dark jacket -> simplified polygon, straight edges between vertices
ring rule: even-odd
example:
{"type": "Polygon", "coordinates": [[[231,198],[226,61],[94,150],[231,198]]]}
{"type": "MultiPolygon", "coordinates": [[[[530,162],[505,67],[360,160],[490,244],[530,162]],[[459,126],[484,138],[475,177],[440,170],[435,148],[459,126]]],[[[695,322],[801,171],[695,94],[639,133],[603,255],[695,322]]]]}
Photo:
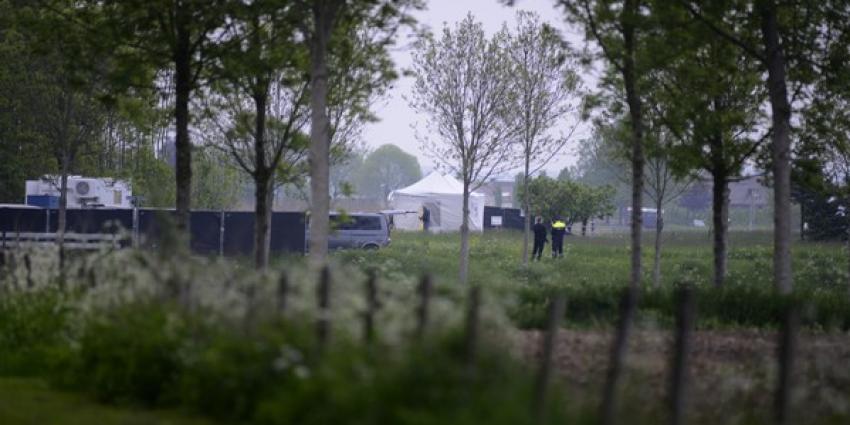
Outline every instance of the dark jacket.
{"type": "Polygon", "coordinates": [[[533,225],[534,241],[539,243],[540,242],[547,242],[547,230],[546,226],[541,223],[537,223],[533,225]]]}

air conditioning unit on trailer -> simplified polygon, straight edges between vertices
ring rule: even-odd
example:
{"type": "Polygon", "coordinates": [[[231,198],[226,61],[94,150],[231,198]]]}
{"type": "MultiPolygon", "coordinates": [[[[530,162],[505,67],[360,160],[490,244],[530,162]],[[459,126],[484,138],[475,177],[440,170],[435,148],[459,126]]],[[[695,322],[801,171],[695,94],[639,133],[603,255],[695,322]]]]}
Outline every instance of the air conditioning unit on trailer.
{"type": "MultiPolygon", "coordinates": [[[[129,183],[109,178],[96,178],[77,176],[69,176],[67,182],[67,208],[132,208],[131,200],[132,192],[129,183]]],[[[50,208],[57,208],[60,194],[61,179],[57,176],[44,176],[42,179],[26,181],[27,204],[50,208]]]]}

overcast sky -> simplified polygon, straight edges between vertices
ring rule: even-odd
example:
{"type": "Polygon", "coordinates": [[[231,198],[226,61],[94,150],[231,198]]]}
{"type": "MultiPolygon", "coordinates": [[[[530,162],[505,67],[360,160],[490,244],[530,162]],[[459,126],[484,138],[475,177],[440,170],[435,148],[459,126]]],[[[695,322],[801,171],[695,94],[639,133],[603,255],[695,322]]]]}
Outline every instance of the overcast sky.
{"type": "MultiPolygon", "coordinates": [[[[518,10],[526,10],[538,13],[544,21],[561,30],[565,38],[572,44],[578,47],[583,47],[583,36],[574,28],[570,28],[565,24],[562,11],[554,6],[555,0],[518,0],[514,7],[503,6],[498,0],[427,0],[427,9],[414,14],[419,23],[428,27],[434,32],[441,30],[444,24],[452,26],[470,13],[482,24],[489,35],[498,31],[503,23],[507,23],[509,28],[515,27],[515,15],[518,10]]],[[[433,162],[420,148],[420,144],[415,136],[413,126],[418,123],[418,128],[425,129],[426,117],[419,115],[409,107],[405,97],[410,97],[413,79],[409,77],[403,77],[396,81],[388,96],[377,104],[374,109],[380,121],[376,123],[368,124],[364,132],[364,140],[368,149],[374,149],[383,144],[394,143],[407,152],[417,156],[425,172],[433,167],[433,162]]],[[[553,159],[546,169],[550,175],[556,174],[563,166],[575,164],[575,151],[578,146],[577,139],[588,136],[587,126],[580,126],[572,142],[560,157],[553,159]]],[[[393,58],[399,70],[408,69],[411,65],[410,45],[412,41],[409,35],[400,38],[393,53],[393,58]]]]}

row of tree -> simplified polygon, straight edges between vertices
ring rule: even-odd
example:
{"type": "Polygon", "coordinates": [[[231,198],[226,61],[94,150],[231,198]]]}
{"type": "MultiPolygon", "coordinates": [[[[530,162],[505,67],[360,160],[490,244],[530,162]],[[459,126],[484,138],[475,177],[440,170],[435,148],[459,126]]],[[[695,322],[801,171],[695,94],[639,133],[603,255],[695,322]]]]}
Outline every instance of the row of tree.
{"type": "MultiPolygon", "coordinates": [[[[369,108],[396,76],[387,52],[399,27],[412,24],[408,12],[423,5],[418,0],[369,0],[258,0],[249,2],[192,0],[119,1],[1,0],[0,5],[0,55],[4,56],[0,82],[5,87],[0,104],[2,150],[15,158],[25,157],[29,163],[4,169],[5,196],[19,195],[24,178],[47,173],[60,175],[60,234],[63,228],[68,173],[92,171],[117,176],[139,175],[139,181],[162,185],[161,176],[169,174],[147,160],[174,154],[174,190],[150,195],[158,202],[173,197],[180,228],[188,228],[189,211],[200,179],[192,174],[220,169],[216,164],[236,164],[251,178],[255,192],[256,217],[255,250],[257,267],[268,264],[270,215],[275,185],[301,180],[310,182],[312,197],[311,255],[321,262],[326,254],[329,164],[346,156],[356,141],[362,124],[374,118],[369,108]],[[201,164],[193,158],[202,144],[207,146],[201,164]]],[[[213,184],[224,183],[213,175],[213,184]]]]}
{"type": "MultiPolygon", "coordinates": [[[[729,182],[740,177],[748,163],[770,171],[766,177],[774,189],[774,273],[777,290],[784,293],[792,291],[791,258],[791,183],[792,159],[802,159],[802,151],[846,152],[847,132],[830,125],[824,126],[847,101],[847,65],[837,58],[846,56],[850,9],[845,1],[779,2],[772,0],[685,0],[676,2],[645,0],[560,0],[570,21],[583,27],[594,48],[591,54],[607,65],[596,105],[602,106],[596,120],[603,132],[613,131],[621,152],[620,156],[631,164],[632,202],[632,285],[638,285],[641,279],[641,207],[648,182],[663,182],[664,171],[681,180],[708,175],[713,181],[715,284],[722,285],[725,276],[729,182]],[[665,167],[649,166],[653,161],[665,167]]],[[[826,154],[819,161],[823,168],[836,167],[826,154]]],[[[664,196],[655,187],[657,206],[664,196]]]]}
{"type": "MultiPolygon", "coordinates": [[[[584,28],[590,45],[584,52],[588,60],[605,64],[598,91],[588,98],[587,108],[594,119],[606,155],[617,163],[630,165],[631,201],[631,284],[637,287],[642,279],[642,209],[647,192],[658,209],[687,186],[688,180],[707,175],[713,180],[715,283],[722,286],[726,271],[729,182],[741,177],[748,164],[769,171],[765,179],[774,187],[774,271],[776,288],[783,293],[792,291],[791,258],[791,187],[792,159],[811,161],[820,179],[840,186],[849,137],[847,130],[847,42],[850,32],[850,7],[843,1],[779,2],[772,0],[686,0],[674,2],[657,0],[558,0],[569,22],[584,28]]],[[[422,141],[438,161],[463,178],[465,200],[469,191],[505,167],[524,166],[524,183],[529,184],[529,171],[563,147],[563,138],[547,137],[554,125],[577,112],[564,100],[578,84],[571,78],[576,68],[568,52],[553,33],[530,16],[521,14],[515,34],[505,29],[488,39],[470,16],[453,28],[444,27],[441,39],[426,37],[418,43],[414,58],[415,86],[412,106],[429,117],[430,136],[422,141]]],[[[468,243],[466,225],[461,228],[461,281],[465,278],[468,243]]],[[[656,282],[661,238],[656,234],[656,282]]]]}

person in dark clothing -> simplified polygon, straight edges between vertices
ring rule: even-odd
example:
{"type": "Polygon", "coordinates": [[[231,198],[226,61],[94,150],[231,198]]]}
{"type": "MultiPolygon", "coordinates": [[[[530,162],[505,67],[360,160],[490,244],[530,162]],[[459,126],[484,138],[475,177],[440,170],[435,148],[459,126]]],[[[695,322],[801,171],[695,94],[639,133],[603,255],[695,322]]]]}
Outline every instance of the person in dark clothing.
{"type": "Polygon", "coordinates": [[[566,223],[559,218],[561,217],[557,217],[552,224],[551,230],[552,244],[552,258],[559,258],[563,257],[563,239],[566,232],[566,223]]]}
{"type": "Polygon", "coordinates": [[[422,219],[423,229],[426,234],[427,233],[429,232],[430,222],[430,212],[428,208],[424,206],[422,208],[422,214],[420,217],[421,221],[422,219]]]}
{"type": "Polygon", "coordinates": [[[541,258],[544,246],[547,241],[547,231],[546,227],[542,222],[542,217],[538,216],[535,220],[535,223],[533,227],[534,243],[533,245],[532,260],[537,260],[538,262],[541,258]]]}

